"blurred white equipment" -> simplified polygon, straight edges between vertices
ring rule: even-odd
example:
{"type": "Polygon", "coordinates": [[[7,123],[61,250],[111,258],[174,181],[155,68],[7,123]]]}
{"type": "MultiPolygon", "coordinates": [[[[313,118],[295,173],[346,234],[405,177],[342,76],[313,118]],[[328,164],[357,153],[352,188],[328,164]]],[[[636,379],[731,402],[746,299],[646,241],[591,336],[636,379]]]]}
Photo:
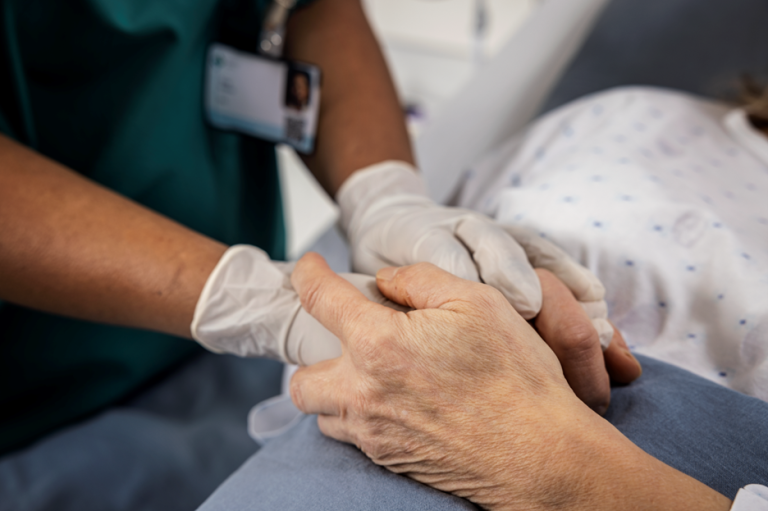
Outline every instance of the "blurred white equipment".
{"type": "Polygon", "coordinates": [[[541,0],[540,4],[520,29],[492,59],[482,65],[460,92],[431,119],[416,141],[416,151],[418,164],[425,176],[430,194],[435,201],[445,203],[450,200],[465,171],[489,150],[521,129],[533,118],[586,37],[593,23],[609,0],[541,0]]]}

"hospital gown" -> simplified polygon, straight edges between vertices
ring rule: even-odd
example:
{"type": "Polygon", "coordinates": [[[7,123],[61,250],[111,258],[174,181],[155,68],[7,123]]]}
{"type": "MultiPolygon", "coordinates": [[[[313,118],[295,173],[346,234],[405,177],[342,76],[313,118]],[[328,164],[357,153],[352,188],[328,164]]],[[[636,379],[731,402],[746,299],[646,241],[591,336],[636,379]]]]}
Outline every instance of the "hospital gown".
{"type": "Polygon", "coordinates": [[[591,95],[548,114],[525,132],[490,154],[468,173],[458,201],[462,206],[483,211],[503,223],[527,226],[554,242],[595,272],[605,285],[610,316],[634,351],[680,366],[710,380],[768,401],[768,139],[751,127],[743,111],[681,93],[651,88],[631,87],[591,95]]]}

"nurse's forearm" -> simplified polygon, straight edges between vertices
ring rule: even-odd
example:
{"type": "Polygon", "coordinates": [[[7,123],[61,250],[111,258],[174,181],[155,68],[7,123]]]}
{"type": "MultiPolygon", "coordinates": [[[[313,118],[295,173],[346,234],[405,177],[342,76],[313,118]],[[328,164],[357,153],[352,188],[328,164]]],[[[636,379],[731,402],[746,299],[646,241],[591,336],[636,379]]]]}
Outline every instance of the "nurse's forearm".
{"type": "Polygon", "coordinates": [[[413,163],[413,156],[403,114],[385,62],[377,42],[367,22],[359,0],[318,0],[309,6],[294,12],[287,26],[286,57],[319,65],[323,71],[322,94],[316,153],[304,160],[326,190],[333,195],[351,173],[366,166],[386,160],[395,159],[413,163]]]}
{"type": "Polygon", "coordinates": [[[196,301],[208,276],[226,247],[145,208],[0,135],[0,299],[49,312],[88,320],[155,330],[187,337],[196,301]]]}

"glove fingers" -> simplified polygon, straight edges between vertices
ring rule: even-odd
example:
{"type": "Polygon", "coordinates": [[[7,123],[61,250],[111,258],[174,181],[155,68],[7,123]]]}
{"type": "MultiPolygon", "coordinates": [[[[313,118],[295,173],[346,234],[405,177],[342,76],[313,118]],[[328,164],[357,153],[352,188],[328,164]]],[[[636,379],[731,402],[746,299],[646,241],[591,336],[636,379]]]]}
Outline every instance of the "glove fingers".
{"type": "Polygon", "coordinates": [[[560,248],[528,229],[518,226],[503,225],[502,228],[518,242],[526,252],[528,259],[535,268],[544,268],[556,275],[571,291],[579,301],[593,301],[602,300],[605,295],[605,290],[599,279],[587,269],[574,260],[560,248]]]}
{"type": "Polygon", "coordinates": [[[502,292],[513,307],[526,319],[534,318],[539,312],[542,304],[542,294],[540,282],[526,256],[525,252],[517,242],[495,224],[479,218],[469,217],[457,226],[456,235],[470,250],[483,282],[487,283],[502,292]]]}
{"type": "Polygon", "coordinates": [[[336,358],[342,355],[342,348],[341,341],[302,307],[298,312],[288,332],[286,343],[286,356],[287,362],[303,366],[310,365],[326,360],[336,358]]]}
{"type": "Polygon", "coordinates": [[[603,300],[597,300],[595,301],[580,301],[580,304],[584,310],[591,319],[601,318],[606,319],[608,315],[607,314],[607,303],[603,300]]]}
{"type": "Polygon", "coordinates": [[[610,344],[614,334],[614,327],[608,322],[607,305],[604,300],[598,300],[589,302],[579,302],[580,304],[591,320],[593,325],[597,331],[602,349],[605,351],[610,344]]]}
{"type": "Polygon", "coordinates": [[[400,266],[388,261],[377,254],[368,250],[354,250],[352,256],[352,267],[353,271],[363,274],[370,275],[374,275],[382,268],[393,266],[400,266]]]}
{"type": "Polygon", "coordinates": [[[600,340],[600,344],[604,352],[608,348],[614,335],[614,328],[607,319],[597,318],[592,320],[593,325],[597,331],[600,340]]]}
{"type": "Polygon", "coordinates": [[[414,248],[412,254],[412,260],[405,264],[414,264],[418,262],[429,262],[442,269],[460,278],[476,282],[480,281],[478,271],[467,248],[448,229],[440,228],[431,230],[414,248]]]}

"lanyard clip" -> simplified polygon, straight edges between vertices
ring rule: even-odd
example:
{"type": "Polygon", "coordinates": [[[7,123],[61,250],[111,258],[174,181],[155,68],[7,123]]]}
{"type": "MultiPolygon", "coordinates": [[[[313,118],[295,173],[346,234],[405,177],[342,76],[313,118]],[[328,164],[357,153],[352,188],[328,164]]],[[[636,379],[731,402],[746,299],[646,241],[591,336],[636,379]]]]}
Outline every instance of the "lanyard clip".
{"type": "Polygon", "coordinates": [[[285,26],[289,12],[296,5],[296,0],[273,0],[264,22],[260,35],[259,42],[259,51],[263,54],[271,57],[278,58],[282,56],[285,32],[285,26]]]}

